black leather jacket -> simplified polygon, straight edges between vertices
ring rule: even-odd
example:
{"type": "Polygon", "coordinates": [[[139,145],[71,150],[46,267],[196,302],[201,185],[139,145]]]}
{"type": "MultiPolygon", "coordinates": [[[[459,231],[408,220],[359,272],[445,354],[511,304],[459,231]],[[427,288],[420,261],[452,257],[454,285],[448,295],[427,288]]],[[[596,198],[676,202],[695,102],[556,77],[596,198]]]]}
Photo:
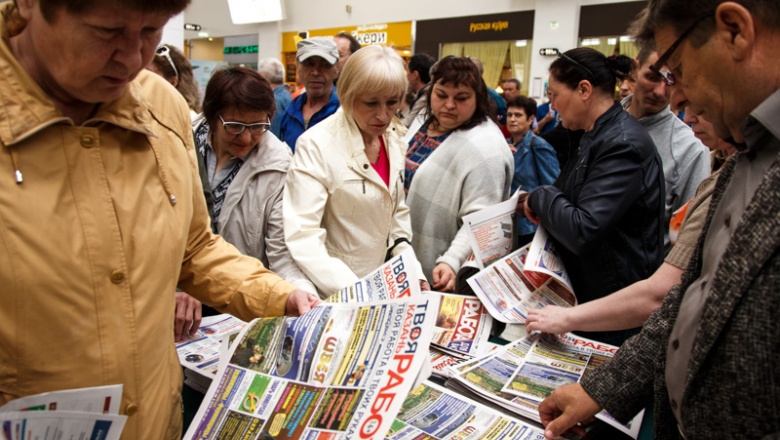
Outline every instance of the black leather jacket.
{"type": "MultiPolygon", "coordinates": [[[[529,195],[529,204],[557,245],[565,267],[570,276],[578,301],[582,303],[608,295],[637,281],[648,278],[662,263],[664,254],[663,239],[664,179],[661,161],[653,142],[641,124],[616,103],[597,119],[593,129],[583,135],[574,167],[568,177],[557,182],[559,187],[541,186],[529,195]]],[[[631,333],[605,332],[581,334],[611,343],[619,343],[631,333]]]]}

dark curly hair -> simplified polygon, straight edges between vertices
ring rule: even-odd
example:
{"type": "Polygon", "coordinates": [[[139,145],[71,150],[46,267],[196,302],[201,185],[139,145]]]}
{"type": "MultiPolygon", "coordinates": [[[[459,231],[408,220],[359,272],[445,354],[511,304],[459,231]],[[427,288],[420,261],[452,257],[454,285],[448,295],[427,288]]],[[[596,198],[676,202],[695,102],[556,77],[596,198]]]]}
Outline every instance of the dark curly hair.
{"type": "MultiPolygon", "coordinates": [[[[463,57],[447,56],[438,61],[431,69],[431,84],[447,84],[455,87],[462,85],[469,87],[475,92],[476,108],[472,117],[457,129],[468,130],[491,118],[491,112],[487,88],[475,64],[468,58],[463,57]]],[[[426,109],[429,116],[426,121],[426,125],[435,120],[431,107],[433,86],[427,89],[427,100],[426,109]]]]}

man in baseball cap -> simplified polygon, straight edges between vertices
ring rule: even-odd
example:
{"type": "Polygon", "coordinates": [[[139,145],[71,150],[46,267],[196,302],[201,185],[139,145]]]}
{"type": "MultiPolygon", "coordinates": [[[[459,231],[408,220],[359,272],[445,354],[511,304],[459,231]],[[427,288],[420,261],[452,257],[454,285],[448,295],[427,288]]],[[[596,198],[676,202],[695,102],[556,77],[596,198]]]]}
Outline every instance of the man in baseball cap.
{"type": "Polygon", "coordinates": [[[281,125],[281,138],[294,152],[297,139],[305,130],[323,120],[335,112],[340,106],[334,85],[334,81],[338,73],[336,65],[339,58],[339,54],[336,44],[331,37],[311,37],[298,42],[296,57],[299,77],[307,91],[294,99],[283,115],[281,125]]]}

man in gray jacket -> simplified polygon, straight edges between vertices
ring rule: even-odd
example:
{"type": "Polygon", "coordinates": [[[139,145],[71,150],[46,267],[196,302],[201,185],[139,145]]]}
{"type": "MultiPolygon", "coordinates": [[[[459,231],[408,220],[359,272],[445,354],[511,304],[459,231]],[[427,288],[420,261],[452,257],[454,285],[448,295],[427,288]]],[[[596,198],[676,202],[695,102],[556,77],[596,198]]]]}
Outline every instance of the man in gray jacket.
{"type": "Polygon", "coordinates": [[[655,438],[779,438],[780,432],[780,328],[777,324],[780,302],[780,185],[780,61],[780,12],[774,0],[652,0],[634,27],[637,39],[644,45],[654,43],[661,55],[653,67],[685,102],[692,115],[707,115],[722,138],[731,138],[740,145],[740,150],[721,172],[698,246],[680,285],[672,289],[661,307],[652,314],[641,333],[623,344],[614,359],[586,376],[580,384],[561,387],[541,404],[539,410],[549,440],[570,429],[584,434],[581,424],[603,407],[622,422],[653,401],[655,412],[655,438]]]}
{"type": "Polygon", "coordinates": [[[664,244],[668,252],[670,247],[669,224],[672,214],[684,205],[692,198],[700,182],[710,174],[709,150],[694,136],[693,131],[670,110],[671,87],[667,87],[661,76],[649,69],[658,58],[658,53],[650,47],[642,48],[637,57],[637,80],[633,95],[624,98],[620,104],[643,125],[655,144],[662,161],[665,183],[664,244]]]}

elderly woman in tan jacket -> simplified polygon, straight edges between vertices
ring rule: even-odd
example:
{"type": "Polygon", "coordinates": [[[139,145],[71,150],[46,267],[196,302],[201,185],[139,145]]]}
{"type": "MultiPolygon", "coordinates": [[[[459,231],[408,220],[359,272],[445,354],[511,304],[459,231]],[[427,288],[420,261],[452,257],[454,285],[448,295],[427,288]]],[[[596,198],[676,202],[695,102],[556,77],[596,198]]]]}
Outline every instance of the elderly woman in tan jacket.
{"type": "MultiPolygon", "coordinates": [[[[369,273],[391,256],[410,248],[411,234],[409,210],[404,201],[403,178],[405,145],[400,139],[405,128],[394,116],[400,106],[407,88],[406,74],[401,58],[390,48],[370,45],[351,56],[339,78],[339,96],[343,107],[336,113],[307,131],[299,138],[284,190],[284,225],[286,242],[293,259],[318,289],[321,297],[325,298],[369,273]]],[[[424,291],[430,289],[426,281],[420,280],[424,291]]]]}

